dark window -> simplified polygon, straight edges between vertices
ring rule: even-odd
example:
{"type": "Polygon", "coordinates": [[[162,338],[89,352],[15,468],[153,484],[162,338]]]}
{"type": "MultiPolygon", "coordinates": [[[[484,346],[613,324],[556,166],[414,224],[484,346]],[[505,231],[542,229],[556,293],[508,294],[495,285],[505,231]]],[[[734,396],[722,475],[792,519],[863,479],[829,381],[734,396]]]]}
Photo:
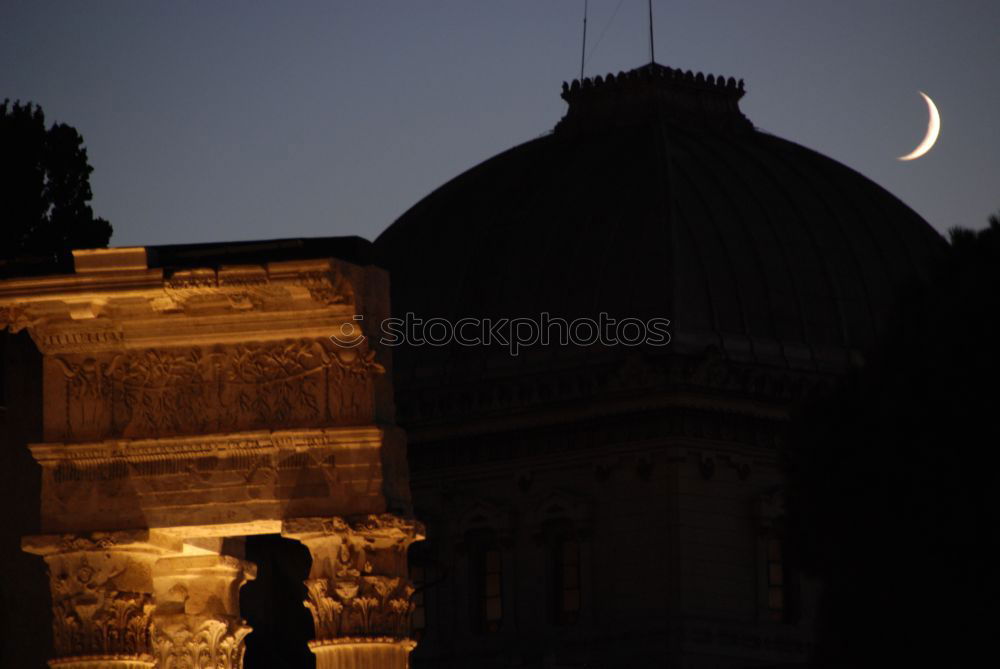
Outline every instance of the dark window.
{"type": "Polygon", "coordinates": [[[566,536],[557,536],[552,543],[553,548],[552,561],[552,575],[553,619],[556,624],[566,625],[576,623],[579,617],[581,605],[580,552],[579,542],[574,538],[566,536]]]}
{"type": "Polygon", "coordinates": [[[793,623],[799,621],[800,609],[800,583],[794,553],[790,552],[788,544],[780,535],[767,537],[766,550],[765,574],[767,589],[767,617],[774,622],[793,623]]]}
{"type": "Polygon", "coordinates": [[[769,618],[774,621],[781,622],[786,621],[786,580],[783,542],[776,538],[769,538],[767,542],[767,563],[768,607],[769,618]]]}
{"type": "Polygon", "coordinates": [[[471,581],[471,608],[473,628],[478,632],[491,633],[500,629],[503,617],[503,597],[502,554],[494,535],[490,533],[477,533],[470,537],[469,561],[471,581]]]}

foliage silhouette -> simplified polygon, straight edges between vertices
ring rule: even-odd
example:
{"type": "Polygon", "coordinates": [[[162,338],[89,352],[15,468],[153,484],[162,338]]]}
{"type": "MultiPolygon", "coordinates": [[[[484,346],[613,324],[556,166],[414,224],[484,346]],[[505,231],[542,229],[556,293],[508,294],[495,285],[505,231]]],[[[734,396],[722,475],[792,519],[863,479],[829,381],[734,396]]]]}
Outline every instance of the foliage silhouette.
{"type": "Polygon", "coordinates": [[[89,178],[93,169],[89,164],[82,137],[76,129],[66,124],[54,124],[46,129],[43,110],[35,104],[5,101],[0,106],[0,180],[3,195],[0,204],[0,265],[17,258],[49,259],[67,254],[73,248],[107,247],[113,229],[107,220],[95,217],[89,203],[92,197],[89,178]]]}
{"type": "Polygon", "coordinates": [[[912,288],[902,299],[890,331],[869,364],[848,378],[834,396],[808,406],[796,416],[787,456],[789,532],[804,568],[823,582],[817,660],[823,666],[900,666],[938,662],[959,666],[986,651],[994,636],[991,592],[997,592],[996,554],[999,505],[995,499],[1000,429],[997,383],[1000,373],[1000,213],[981,231],[952,229],[950,251],[927,283],[912,288]]]}

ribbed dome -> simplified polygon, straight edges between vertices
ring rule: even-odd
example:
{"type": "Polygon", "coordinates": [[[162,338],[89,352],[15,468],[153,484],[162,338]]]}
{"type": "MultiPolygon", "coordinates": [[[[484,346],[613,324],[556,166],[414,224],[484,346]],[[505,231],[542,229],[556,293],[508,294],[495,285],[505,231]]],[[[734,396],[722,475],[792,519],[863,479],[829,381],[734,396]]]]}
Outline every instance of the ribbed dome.
{"type": "MultiPolygon", "coordinates": [[[[897,288],[913,275],[923,275],[930,259],[945,247],[942,238],[912,210],[875,183],[831,159],[796,144],[754,129],[737,107],[743,84],[651,65],[629,72],[563,86],[569,110],[554,132],[501,153],[448,182],[411,208],[376,240],[377,252],[391,272],[393,311],[426,317],[531,316],[595,317],[601,310],[615,317],[670,318],[673,346],[686,351],[715,347],[731,359],[787,365],[835,365],[874,342],[897,288]]],[[[419,353],[401,351],[397,358],[407,367],[419,353]]]]}

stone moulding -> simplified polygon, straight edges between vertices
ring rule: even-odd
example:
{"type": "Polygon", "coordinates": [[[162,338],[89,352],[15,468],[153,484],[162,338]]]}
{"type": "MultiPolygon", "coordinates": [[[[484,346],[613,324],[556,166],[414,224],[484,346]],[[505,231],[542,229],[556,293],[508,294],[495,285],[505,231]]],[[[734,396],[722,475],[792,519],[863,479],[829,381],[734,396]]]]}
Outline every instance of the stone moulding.
{"type": "Polygon", "coordinates": [[[409,640],[384,640],[344,639],[346,640],[313,641],[308,644],[316,657],[316,669],[406,669],[410,668],[409,654],[416,644],[409,640]]]}
{"type": "Polygon", "coordinates": [[[396,637],[386,636],[388,637],[343,637],[320,640],[313,640],[309,642],[309,647],[316,648],[326,646],[346,646],[355,645],[364,646],[378,644],[390,644],[397,648],[401,646],[407,651],[411,651],[417,646],[416,642],[411,639],[400,639],[396,637]]]}
{"type": "Polygon", "coordinates": [[[63,669],[108,669],[112,667],[116,669],[154,669],[156,665],[152,658],[146,659],[138,659],[132,656],[88,656],[86,657],[77,657],[57,658],[48,661],[49,667],[63,669]]]}
{"type": "Polygon", "coordinates": [[[121,550],[143,553],[158,557],[180,552],[183,548],[182,542],[167,533],[149,529],[130,529],[126,530],[96,531],[81,533],[61,533],[30,535],[23,537],[21,541],[22,551],[45,557],[49,556],[90,551],[121,550]]]}
{"type": "Polygon", "coordinates": [[[109,350],[119,350],[123,346],[141,346],[143,342],[198,341],[205,332],[211,341],[245,341],[247,324],[258,330],[261,336],[273,338],[287,337],[289,332],[331,333],[336,325],[370,305],[359,304],[351,278],[363,280],[363,270],[332,259],[180,270],[167,277],[162,269],[122,269],[0,281],[0,329],[8,328],[15,332],[28,328],[39,349],[46,353],[109,350]]]}
{"type": "Polygon", "coordinates": [[[231,453],[269,454],[282,450],[301,452],[332,447],[342,450],[380,448],[386,428],[366,426],[341,428],[243,432],[228,434],[141,439],[111,439],[86,443],[35,443],[29,445],[32,455],[44,467],[53,467],[68,463],[84,467],[123,461],[134,465],[152,461],[211,456],[216,457],[231,453]]]}
{"type": "Polygon", "coordinates": [[[384,488],[385,467],[392,471],[405,442],[397,429],[385,426],[301,430],[263,431],[220,435],[130,440],[109,440],[83,444],[47,443],[30,445],[31,452],[42,467],[42,519],[45,530],[67,531],[119,526],[173,528],[171,532],[197,537],[274,532],[282,518],[298,515],[381,512],[391,505],[395,491],[384,488]]]}
{"type": "Polygon", "coordinates": [[[369,543],[378,541],[385,545],[394,544],[405,547],[414,541],[423,540],[425,533],[425,526],[417,520],[386,513],[387,514],[366,514],[343,517],[339,516],[325,517],[302,517],[290,518],[283,521],[282,534],[302,540],[335,537],[342,539],[360,538],[369,543]]]}

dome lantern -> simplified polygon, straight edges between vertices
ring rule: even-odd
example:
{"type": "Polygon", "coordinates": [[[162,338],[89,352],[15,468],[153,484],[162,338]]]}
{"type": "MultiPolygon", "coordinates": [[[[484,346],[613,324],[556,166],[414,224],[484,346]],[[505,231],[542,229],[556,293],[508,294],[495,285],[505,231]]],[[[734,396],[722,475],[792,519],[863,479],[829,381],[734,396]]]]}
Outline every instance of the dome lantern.
{"type": "Polygon", "coordinates": [[[678,70],[654,62],[630,71],[563,83],[561,97],[570,105],[567,113],[556,127],[556,132],[562,132],[625,123],[646,122],[651,114],[683,125],[706,126],[739,131],[752,129],[752,125],[739,108],[739,101],[745,93],[743,80],[678,70]]]}

